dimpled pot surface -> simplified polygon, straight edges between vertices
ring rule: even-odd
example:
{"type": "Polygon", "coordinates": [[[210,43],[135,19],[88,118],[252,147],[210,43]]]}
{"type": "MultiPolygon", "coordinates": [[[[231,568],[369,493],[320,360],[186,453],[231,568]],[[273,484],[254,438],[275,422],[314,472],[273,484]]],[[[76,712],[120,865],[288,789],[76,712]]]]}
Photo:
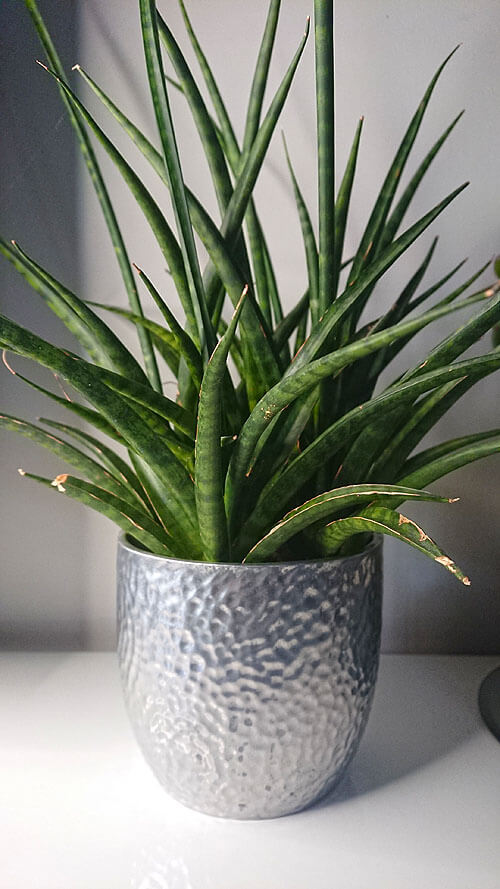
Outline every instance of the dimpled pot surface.
{"type": "Polygon", "coordinates": [[[118,589],[119,661],[127,708],[143,754],[167,792],[183,804],[208,814],[232,818],[268,818],[296,812],[330,790],[341,777],[358,744],[370,709],[378,666],[381,605],[381,540],[376,537],[363,553],[345,559],[258,565],[231,565],[178,561],[148,554],[120,539],[118,553],[118,589]]]}

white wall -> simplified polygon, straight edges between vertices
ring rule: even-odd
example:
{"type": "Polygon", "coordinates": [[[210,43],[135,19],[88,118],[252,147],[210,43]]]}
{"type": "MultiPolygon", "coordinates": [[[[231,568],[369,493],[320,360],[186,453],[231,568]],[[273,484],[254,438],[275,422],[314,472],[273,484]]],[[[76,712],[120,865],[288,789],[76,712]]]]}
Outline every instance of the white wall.
{"type": "MultiPolygon", "coordinates": [[[[347,252],[356,244],[391,156],[437,65],[457,43],[464,43],[439,83],[420,136],[410,170],[463,106],[467,112],[418,193],[408,224],[460,183],[470,178],[473,184],[414,247],[407,262],[381,282],[372,312],[392,302],[437,232],[441,237],[428,283],[434,282],[462,258],[468,255],[467,275],[500,249],[498,202],[500,122],[497,111],[500,94],[496,73],[500,8],[495,0],[424,2],[413,6],[389,0],[337,0],[337,77],[338,161],[342,168],[358,116],[366,116],[347,252]]],[[[462,496],[455,506],[428,506],[412,511],[473,578],[470,591],[463,589],[442,569],[399,544],[386,544],[386,593],[383,646],[390,651],[499,651],[500,567],[498,548],[500,458],[492,458],[446,478],[436,487],[445,494],[462,496]]],[[[8,472],[6,484],[16,509],[16,520],[9,518],[4,535],[8,582],[7,621],[16,613],[16,597],[20,594],[27,614],[31,595],[28,578],[37,576],[31,555],[21,580],[15,585],[21,552],[32,551],[33,542],[20,537],[28,521],[36,526],[37,551],[55,552],[64,543],[52,596],[49,588],[54,566],[41,563],[38,583],[33,579],[33,595],[44,600],[47,613],[56,614],[62,600],[88,647],[112,647],[114,639],[114,528],[98,517],[50,500],[50,493],[28,493],[8,472]],[[65,553],[77,527],[81,543],[75,564],[65,553]],[[43,522],[45,501],[52,522],[43,522]]],[[[82,63],[137,123],[154,132],[152,111],[146,92],[136,0],[86,0],[80,3],[79,55],[66,61],[82,63]]],[[[191,0],[189,7],[240,134],[252,69],[267,4],[262,0],[191,0]]],[[[257,189],[258,204],[273,250],[281,289],[288,306],[302,293],[305,277],[300,235],[279,138],[275,138],[257,189]]],[[[79,203],[81,285],[87,297],[124,305],[123,291],[91,188],[82,177],[79,203]]],[[[315,127],[313,92],[313,45],[310,39],[282,121],[299,180],[314,211],[315,127]]],[[[494,376],[474,390],[443,422],[429,441],[500,425],[498,404],[499,378],[494,376]]],[[[108,162],[104,162],[133,259],[161,282],[164,268],[145,226],[108,162]]],[[[172,95],[187,182],[216,214],[202,153],[181,96],[172,95]]],[[[283,0],[280,29],[270,84],[275,87],[301,35],[311,0],[283,0]]],[[[420,335],[405,356],[410,365],[450,329],[446,322],[420,335]]],[[[175,3],[159,3],[184,48],[188,46],[175,3]]],[[[42,226],[53,217],[49,206],[35,209],[42,226]]],[[[31,468],[39,468],[41,459],[32,448],[31,468]]],[[[125,146],[114,124],[107,130],[125,146]]],[[[18,413],[29,413],[30,405],[23,399],[18,413]]],[[[3,449],[11,461],[11,436],[3,449]]],[[[148,171],[144,171],[148,185],[156,186],[148,171]]],[[[61,5],[46,0],[43,9],[61,5]]],[[[164,275],[166,294],[172,288],[164,275]]]]}

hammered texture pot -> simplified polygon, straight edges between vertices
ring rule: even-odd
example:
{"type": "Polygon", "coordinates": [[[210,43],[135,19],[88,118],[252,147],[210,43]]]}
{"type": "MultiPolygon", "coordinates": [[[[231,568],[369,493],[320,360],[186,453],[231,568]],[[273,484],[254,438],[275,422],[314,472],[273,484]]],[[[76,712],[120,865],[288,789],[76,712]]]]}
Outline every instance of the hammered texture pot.
{"type": "Polygon", "coordinates": [[[357,747],[370,710],[378,666],[381,618],[382,540],[376,537],[363,553],[343,559],[259,565],[213,564],[175,560],[147,554],[120,538],[118,550],[118,656],[127,709],[143,755],[169,794],[188,807],[216,816],[241,819],[272,818],[300,810],[332,789],[342,776],[357,747]]]}

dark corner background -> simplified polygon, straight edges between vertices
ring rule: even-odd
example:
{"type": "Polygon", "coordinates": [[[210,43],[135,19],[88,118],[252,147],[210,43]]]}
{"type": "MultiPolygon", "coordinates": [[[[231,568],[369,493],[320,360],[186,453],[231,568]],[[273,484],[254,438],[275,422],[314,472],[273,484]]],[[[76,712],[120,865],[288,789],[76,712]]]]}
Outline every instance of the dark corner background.
{"type": "MultiPolygon", "coordinates": [[[[27,252],[76,290],[80,282],[77,242],[78,213],[77,148],[56,89],[34,59],[45,58],[23,0],[0,0],[0,74],[1,132],[0,195],[1,199],[0,232],[4,240],[16,239],[27,252]]],[[[83,540],[85,516],[63,503],[55,503],[42,488],[32,484],[28,494],[17,471],[19,466],[44,474],[52,474],[55,462],[51,455],[20,436],[0,431],[1,492],[0,507],[1,546],[0,579],[0,648],[79,648],[82,644],[82,582],[85,559],[83,540]],[[48,549],[43,527],[50,526],[55,545],[48,549]]],[[[2,256],[0,263],[0,311],[45,337],[72,345],[66,331],[2,256]]],[[[70,64],[75,55],[77,42],[77,1],[68,0],[40,0],[40,7],[58,47],[62,47],[63,62],[70,64]]],[[[32,420],[47,413],[47,400],[13,376],[0,364],[0,392],[2,412],[32,420]]],[[[9,356],[10,364],[32,379],[51,385],[50,377],[27,362],[9,356]]]]}

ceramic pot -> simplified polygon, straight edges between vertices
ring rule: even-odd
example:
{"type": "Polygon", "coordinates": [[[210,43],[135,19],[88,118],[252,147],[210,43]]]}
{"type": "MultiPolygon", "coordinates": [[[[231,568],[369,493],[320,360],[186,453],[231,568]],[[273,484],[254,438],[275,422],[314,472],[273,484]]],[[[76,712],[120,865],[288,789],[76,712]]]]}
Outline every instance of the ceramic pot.
{"type": "Polygon", "coordinates": [[[276,817],[300,810],[331,790],[342,776],[357,747],[370,710],[378,667],[381,617],[382,540],[375,537],[363,553],[340,559],[254,565],[214,564],[176,560],[148,554],[121,538],[118,549],[118,654],[126,704],[137,739],[148,763],[169,794],[188,807],[219,817],[251,819],[276,817]]]}

